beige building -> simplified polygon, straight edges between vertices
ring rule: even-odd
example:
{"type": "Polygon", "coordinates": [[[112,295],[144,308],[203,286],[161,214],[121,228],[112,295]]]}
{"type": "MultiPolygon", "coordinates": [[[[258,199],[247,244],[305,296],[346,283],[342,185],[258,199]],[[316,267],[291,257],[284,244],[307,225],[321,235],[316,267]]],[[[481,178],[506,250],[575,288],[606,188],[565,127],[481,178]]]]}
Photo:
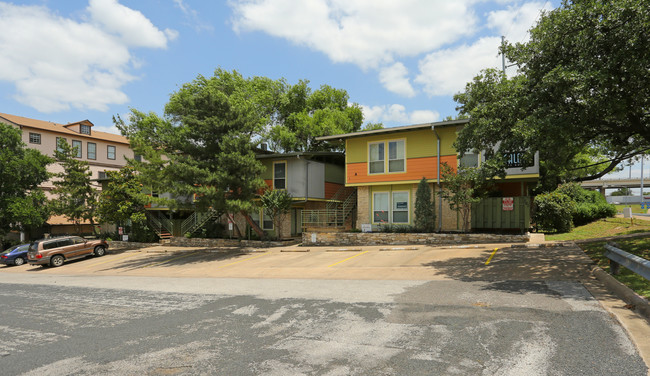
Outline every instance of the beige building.
{"type": "MultiPolygon", "coordinates": [[[[58,138],[63,138],[72,146],[77,148],[77,157],[81,160],[88,162],[93,179],[100,179],[105,177],[105,172],[118,170],[126,164],[125,157],[134,158],[134,153],[129,147],[129,143],[126,137],[119,135],[93,130],[93,123],[87,120],[66,124],[61,124],[0,113],[0,122],[12,125],[22,130],[22,141],[30,148],[36,149],[47,156],[54,157],[58,138]]],[[[60,217],[52,217],[48,222],[51,226],[51,233],[60,234],[74,232],[67,219],[60,217]]],[[[62,166],[58,163],[54,163],[48,166],[48,171],[54,173],[62,172],[62,166]]],[[[51,197],[49,192],[54,188],[53,183],[51,179],[42,185],[47,195],[51,197]]],[[[94,182],[96,189],[101,189],[100,185],[94,182]]]]}

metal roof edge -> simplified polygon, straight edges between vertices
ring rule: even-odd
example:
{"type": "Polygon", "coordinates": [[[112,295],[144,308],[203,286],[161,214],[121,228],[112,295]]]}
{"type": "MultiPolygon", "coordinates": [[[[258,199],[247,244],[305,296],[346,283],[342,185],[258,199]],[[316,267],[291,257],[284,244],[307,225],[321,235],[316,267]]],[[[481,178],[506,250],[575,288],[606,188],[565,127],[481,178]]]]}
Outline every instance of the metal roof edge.
{"type": "Polygon", "coordinates": [[[438,127],[466,124],[471,120],[469,119],[457,119],[459,120],[444,121],[402,126],[386,128],[374,130],[356,132],[344,134],[325,136],[318,137],[315,139],[319,141],[340,140],[347,138],[358,137],[386,133],[391,133],[412,130],[426,128],[435,126],[438,127]]]}

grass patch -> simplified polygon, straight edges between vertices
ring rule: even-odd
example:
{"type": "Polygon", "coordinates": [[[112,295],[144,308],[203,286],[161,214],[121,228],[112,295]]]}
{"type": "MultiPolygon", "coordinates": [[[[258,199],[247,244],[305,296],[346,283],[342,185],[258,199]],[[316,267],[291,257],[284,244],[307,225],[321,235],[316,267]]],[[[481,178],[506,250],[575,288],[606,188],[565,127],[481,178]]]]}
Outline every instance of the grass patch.
{"type": "Polygon", "coordinates": [[[632,213],[641,214],[645,214],[648,212],[648,208],[642,209],[641,208],[640,204],[616,204],[615,206],[618,213],[622,213],[624,208],[627,207],[631,207],[632,209],[632,213]]]}
{"type": "MultiPolygon", "coordinates": [[[[619,281],[627,286],[638,294],[645,297],[646,299],[650,299],[650,281],[624,267],[620,267],[620,275],[613,276],[619,281]]],[[[646,238],[628,239],[622,239],[617,241],[618,247],[625,251],[646,259],[650,259],[650,237],[646,238]]],[[[583,243],[579,245],[591,259],[599,265],[604,270],[611,274],[609,264],[609,260],[604,255],[605,251],[604,246],[607,242],[590,242],[588,243],[583,243]]]]}
{"type": "Polygon", "coordinates": [[[605,218],[585,225],[576,227],[571,233],[551,234],[546,234],[545,239],[552,241],[569,241],[622,235],[641,232],[650,232],[650,221],[638,219],[635,219],[632,224],[630,219],[618,218],[605,218]]]}

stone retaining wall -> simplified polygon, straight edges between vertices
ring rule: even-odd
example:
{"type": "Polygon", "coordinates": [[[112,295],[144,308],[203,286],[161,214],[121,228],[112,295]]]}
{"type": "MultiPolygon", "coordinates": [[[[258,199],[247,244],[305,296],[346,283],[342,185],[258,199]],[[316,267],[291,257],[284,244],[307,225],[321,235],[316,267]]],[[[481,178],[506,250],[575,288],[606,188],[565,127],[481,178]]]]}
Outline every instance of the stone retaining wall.
{"type": "Polygon", "coordinates": [[[185,246],[208,247],[258,247],[262,248],[267,247],[273,247],[284,246],[297,243],[296,241],[269,241],[249,240],[227,239],[192,238],[178,237],[174,237],[166,241],[162,241],[166,244],[174,246],[185,246]]]}
{"type": "Polygon", "coordinates": [[[375,245],[405,245],[410,244],[443,245],[473,244],[490,243],[524,243],[529,241],[530,235],[515,235],[463,233],[452,234],[438,233],[352,233],[332,232],[328,233],[320,232],[304,232],[302,235],[302,245],[331,246],[352,246],[375,245]]]}
{"type": "Polygon", "coordinates": [[[112,249],[122,249],[120,250],[136,249],[148,247],[155,246],[159,245],[159,243],[144,243],[136,242],[114,241],[108,241],[109,247],[109,251],[112,249]]]}

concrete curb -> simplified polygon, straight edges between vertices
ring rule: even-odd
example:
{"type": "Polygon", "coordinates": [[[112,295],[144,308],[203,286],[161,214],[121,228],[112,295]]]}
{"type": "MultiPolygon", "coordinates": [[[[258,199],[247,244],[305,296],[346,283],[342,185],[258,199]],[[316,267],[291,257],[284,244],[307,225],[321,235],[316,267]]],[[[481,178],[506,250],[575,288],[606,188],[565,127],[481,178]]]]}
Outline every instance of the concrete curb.
{"type": "Polygon", "coordinates": [[[543,248],[564,247],[568,247],[577,245],[575,243],[571,241],[572,242],[564,242],[542,243],[535,243],[517,244],[513,244],[512,243],[511,248],[543,248]]]}
{"type": "Polygon", "coordinates": [[[634,311],[638,313],[650,321],[650,303],[643,297],[637,294],[632,290],[617,280],[598,266],[594,266],[591,271],[592,275],[593,275],[606,286],[608,290],[609,290],[621,299],[627,303],[634,306],[634,311]]]}

